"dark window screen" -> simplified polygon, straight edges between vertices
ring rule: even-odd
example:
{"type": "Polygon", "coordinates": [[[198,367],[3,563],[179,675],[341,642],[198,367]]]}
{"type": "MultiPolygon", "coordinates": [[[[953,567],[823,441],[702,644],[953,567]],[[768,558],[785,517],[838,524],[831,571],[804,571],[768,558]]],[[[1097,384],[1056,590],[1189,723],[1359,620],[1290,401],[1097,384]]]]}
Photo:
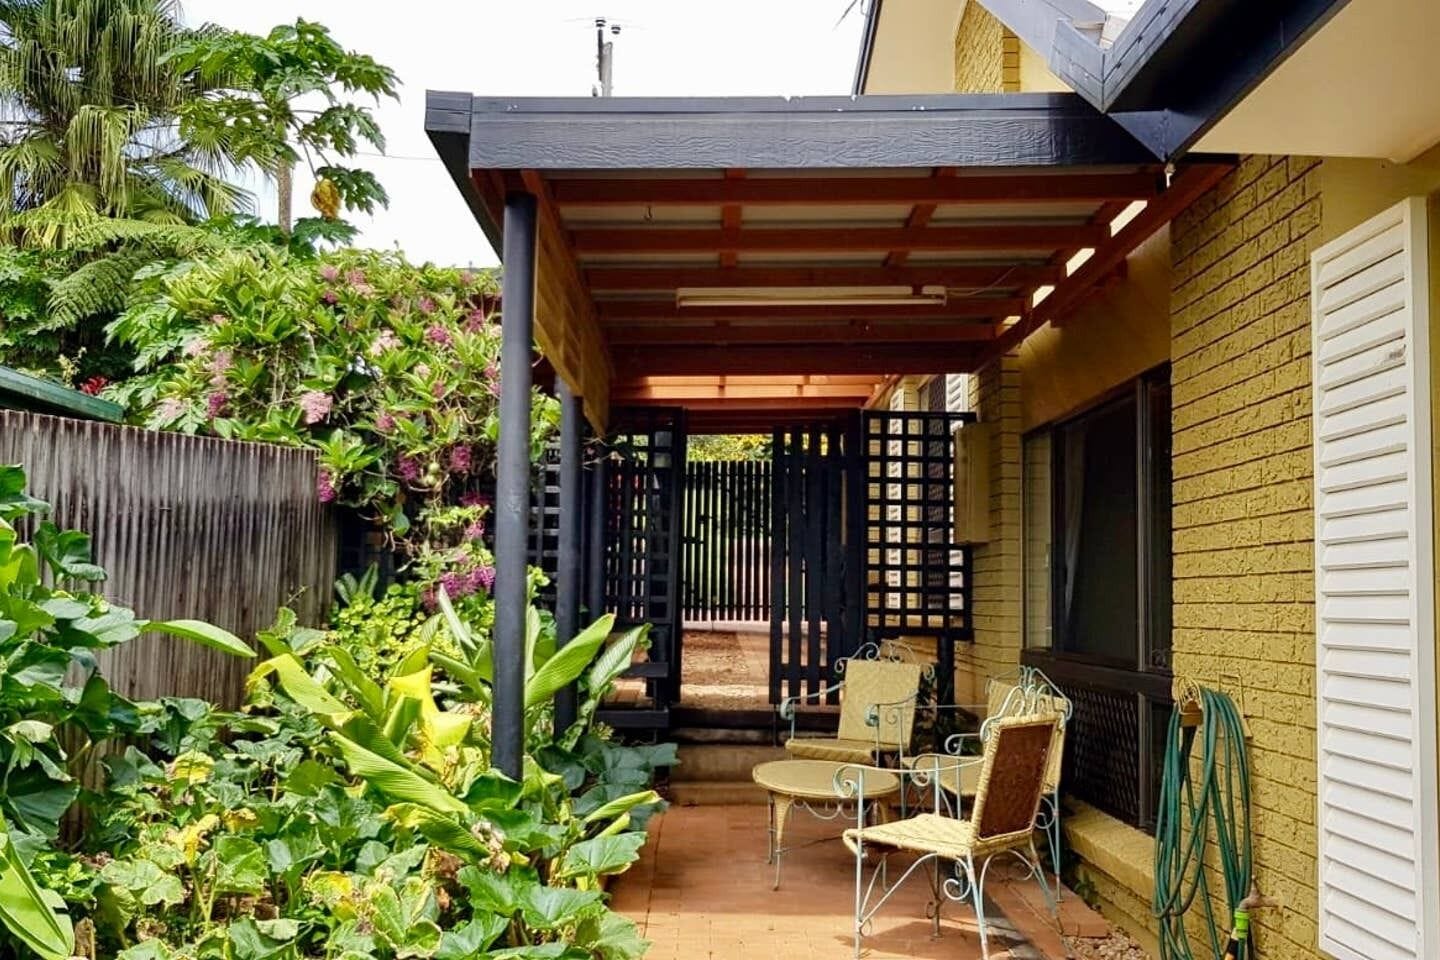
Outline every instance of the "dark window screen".
{"type": "Polygon", "coordinates": [[[1138,652],[1136,531],[1137,525],[1136,421],[1134,400],[1128,398],[1060,429],[1058,443],[1062,470],[1058,473],[1057,522],[1055,530],[1060,556],[1060,580],[1057,601],[1065,650],[1133,667],[1138,652]]]}

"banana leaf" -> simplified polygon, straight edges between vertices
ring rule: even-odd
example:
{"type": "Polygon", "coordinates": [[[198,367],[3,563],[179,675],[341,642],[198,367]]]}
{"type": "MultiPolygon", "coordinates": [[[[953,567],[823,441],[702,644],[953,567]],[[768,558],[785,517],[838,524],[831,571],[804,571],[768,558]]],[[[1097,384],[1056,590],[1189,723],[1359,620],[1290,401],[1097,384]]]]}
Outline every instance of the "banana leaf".
{"type": "Polygon", "coordinates": [[[159,632],[189,640],[203,646],[243,658],[254,658],[256,655],[252,648],[238,637],[226,630],[198,620],[181,619],[168,621],[138,621],[136,625],[143,631],[159,632]]]}
{"type": "Polygon", "coordinates": [[[427,779],[407,763],[403,765],[381,756],[332,731],[330,737],[353,774],[363,779],[374,789],[396,801],[414,803],[442,813],[464,815],[469,812],[467,806],[443,788],[427,779]]]}
{"type": "Polygon", "coordinates": [[[0,921],[20,941],[45,960],[64,960],[72,954],[74,945],[73,929],[68,915],[63,912],[63,902],[51,903],[59,900],[58,895],[40,888],[21,859],[7,831],[0,825],[0,921]]]}
{"type": "Polygon", "coordinates": [[[525,709],[533,709],[551,700],[557,692],[576,680],[585,671],[609,635],[615,620],[614,614],[606,614],[587,627],[560,649],[528,679],[525,690],[525,709]]]}

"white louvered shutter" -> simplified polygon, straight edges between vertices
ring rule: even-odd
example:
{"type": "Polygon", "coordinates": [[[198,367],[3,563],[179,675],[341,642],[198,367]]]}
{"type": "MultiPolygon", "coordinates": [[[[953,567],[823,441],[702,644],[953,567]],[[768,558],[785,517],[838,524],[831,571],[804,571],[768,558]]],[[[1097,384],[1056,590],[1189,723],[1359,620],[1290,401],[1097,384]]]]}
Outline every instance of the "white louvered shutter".
{"type": "Polygon", "coordinates": [[[1417,199],[1403,202],[1316,251],[1311,261],[1317,662],[1318,876],[1320,949],[1342,960],[1431,960],[1440,956],[1440,873],[1437,869],[1434,584],[1432,517],[1428,281],[1425,203],[1417,199]]]}

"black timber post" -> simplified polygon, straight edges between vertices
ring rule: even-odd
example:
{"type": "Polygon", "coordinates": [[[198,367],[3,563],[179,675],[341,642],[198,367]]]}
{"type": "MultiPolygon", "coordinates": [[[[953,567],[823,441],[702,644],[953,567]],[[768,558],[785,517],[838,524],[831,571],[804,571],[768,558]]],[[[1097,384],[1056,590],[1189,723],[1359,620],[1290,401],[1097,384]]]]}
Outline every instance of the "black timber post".
{"type": "Polygon", "coordinates": [[[605,614],[607,590],[605,566],[606,542],[606,525],[608,505],[607,461],[602,444],[597,440],[597,455],[590,468],[590,491],[587,516],[586,601],[586,618],[592,621],[605,614]]]}
{"type": "MultiPolygon", "coordinates": [[[[558,546],[555,613],[558,645],[563,646],[578,633],[581,584],[581,527],[581,402],[562,376],[556,378],[556,392],[561,408],[560,433],[558,546]]],[[[557,735],[566,730],[575,722],[577,714],[576,689],[572,683],[556,695],[554,725],[557,735]]]]}
{"type": "Polygon", "coordinates": [[[514,192],[507,194],[504,209],[500,420],[497,457],[495,618],[494,623],[494,682],[492,712],[492,765],[508,778],[521,779],[524,745],[524,706],[527,561],[526,534],[530,503],[531,385],[536,268],[537,200],[533,194],[514,192]]]}

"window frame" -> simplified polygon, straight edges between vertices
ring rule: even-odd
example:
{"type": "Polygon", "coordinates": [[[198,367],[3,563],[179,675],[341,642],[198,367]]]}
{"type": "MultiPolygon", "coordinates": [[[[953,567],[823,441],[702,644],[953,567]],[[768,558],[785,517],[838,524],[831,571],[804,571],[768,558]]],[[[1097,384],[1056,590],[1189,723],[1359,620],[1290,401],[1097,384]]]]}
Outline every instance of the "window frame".
{"type": "MultiPolygon", "coordinates": [[[[1153,705],[1172,705],[1170,653],[1172,647],[1173,575],[1155,567],[1160,536],[1169,541],[1174,531],[1156,529],[1159,496],[1170,496],[1173,489],[1168,443],[1162,452],[1156,442],[1157,395],[1163,395],[1167,419],[1164,436],[1169,439],[1170,367],[1168,363],[1152,369],[1102,395],[1081,410],[1028,432],[1021,440],[1022,457],[1033,437],[1048,436],[1050,465],[1049,648],[1022,647],[1022,663],[1042,669],[1063,689],[1068,682],[1112,693],[1133,694],[1136,713],[1137,789],[1135,826],[1152,830],[1158,790],[1158,775],[1155,769],[1153,705]],[[1063,593],[1063,546],[1056,532],[1063,529],[1062,465],[1056,456],[1063,430],[1130,401],[1135,406],[1136,480],[1136,540],[1135,544],[1137,639],[1133,664],[1066,648],[1066,626],[1059,607],[1063,593]],[[1162,580],[1166,581],[1163,592],[1156,592],[1162,580]],[[1160,489],[1167,478],[1169,489],[1160,489]]],[[[1031,632],[1023,576],[1029,567],[1022,554],[1022,645],[1031,632]]],[[[1022,550],[1028,546],[1028,521],[1022,510],[1021,533],[1022,550]]],[[[1173,558],[1173,545],[1165,554],[1173,558]]],[[[1022,486],[1022,506],[1027,501],[1022,486]]]]}

